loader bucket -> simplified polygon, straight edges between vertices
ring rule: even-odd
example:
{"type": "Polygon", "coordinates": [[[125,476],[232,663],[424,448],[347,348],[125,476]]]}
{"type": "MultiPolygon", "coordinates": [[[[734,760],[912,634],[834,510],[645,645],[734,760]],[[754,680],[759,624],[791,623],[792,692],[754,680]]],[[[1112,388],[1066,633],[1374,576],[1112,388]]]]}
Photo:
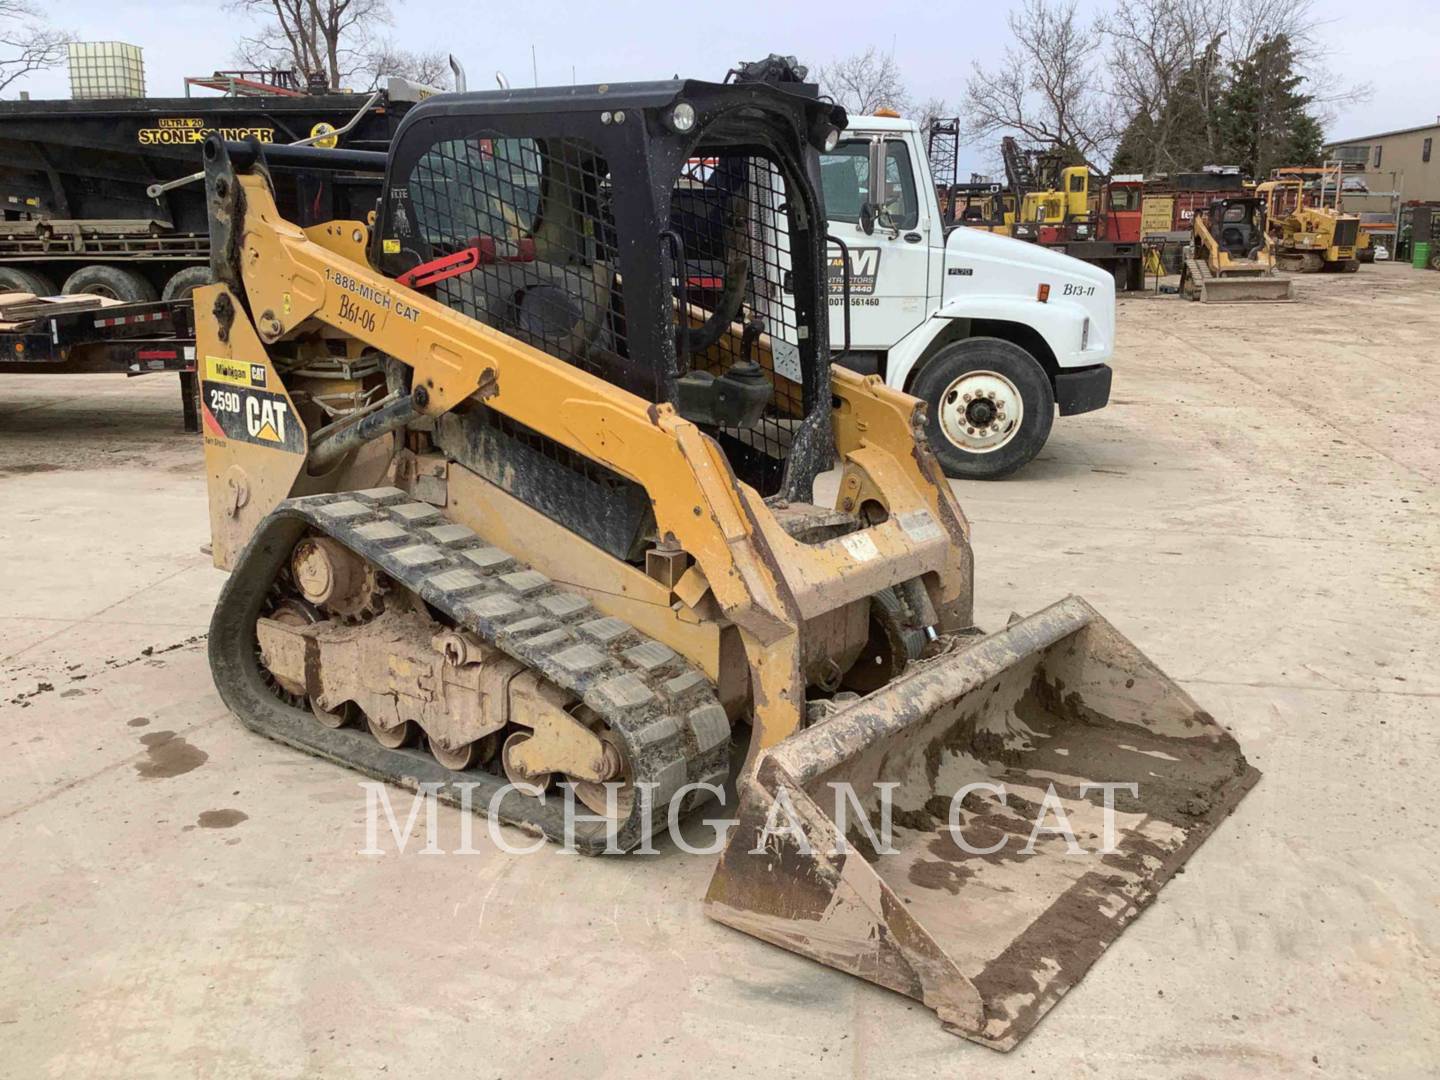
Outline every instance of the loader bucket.
{"type": "Polygon", "coordinates": [[[1011,1049],[1087,970],[1259,778],[1232,737],[1085,602],[1072,597],[963,648],[921,664],[895,682],[766,751],[740,783],[739,817],[711,881],[705,904],[709,916],[752,935],[913,997],[937,1012],[947,1029],[997,1049],[1011,1049]],[[1113,787],[1113,841],[1105,844],[1106,792],[1083,784],[1136,783],[1135,794],[1113,787]],[[888,783],[892,836],[883,850],[883,785],[888,783]],[[1062,834],[1062,812],[1078,845],[1062,834]]]}
{"type": "Polygon", "coordinates": [[[1287,277],[1272,275],[1241,276],[1212,277],[1201,283],[1200,301],[1208,303],[1254,302],[1281,302],[1294,300],[1293,280],[1287,277]]]}

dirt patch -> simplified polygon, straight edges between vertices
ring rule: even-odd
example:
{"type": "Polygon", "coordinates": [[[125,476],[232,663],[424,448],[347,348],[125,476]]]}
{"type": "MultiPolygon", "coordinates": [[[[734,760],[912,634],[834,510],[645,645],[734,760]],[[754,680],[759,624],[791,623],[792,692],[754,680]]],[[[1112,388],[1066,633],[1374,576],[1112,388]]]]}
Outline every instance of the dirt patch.
{"type": "Polygon", "coordinates": [[[143,717],[136,717],[126,722],[129,727],[142,727],[147,726],[150,722],[149,718],[143,717]]]}
{"type": "Polygon", "coordinates": [[[40,681],[33,691],[25,692],[17,695],[10,699],[10,703],[25,708],[31,705],[30,699],[55,690],[53,683],[40,681]]]}
{"type": "Polygon", "coordinates": [[[200,813],[197,819],[199,827],[205,829],[228,829],[248,819],[248,815],[237,809],[212,809],[200,813]]]}
{"type": "Polygon", "coordinates": [[[60,471],[64,468],[59,465],[47,463],[27,463],[12,465],[0,466],[0,476],[13,476],[60,471]]]}
{"type": "Polygon", "coordinates": [[[142,736],[140,741],[147,749],[148,760],[135,763],[135,769],[142,778],[150,779],[175,777],[193,770],[208,760],[208,754],[170,731],[159,731],[142,736]]]}

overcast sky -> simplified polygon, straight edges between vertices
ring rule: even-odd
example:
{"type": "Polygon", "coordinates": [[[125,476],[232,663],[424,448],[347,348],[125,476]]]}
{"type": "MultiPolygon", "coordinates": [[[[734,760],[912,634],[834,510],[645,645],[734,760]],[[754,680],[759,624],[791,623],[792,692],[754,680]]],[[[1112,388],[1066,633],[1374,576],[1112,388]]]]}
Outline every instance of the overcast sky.
{"type": "MultiPolygon", "coordinates": [[[[733,62],[776,52],[793,54],[813,67],[872,45],[894,51],[915,99],[938,96],[957,104],[974,61],[991,64],[1007,41],[1006,1],[947,5],[930,2],[787,4],[780,0],[731,0],[718,4],[689,5],[651,0],[498,4],[444,0],[403,0],[395,4],[394,40],[404,48],[452,50],[466,66],[472,90],[491,87],[497,68],[516,86],[532,84],[531,45],[541,84],[662,78],[674,74],[719,79],[733,62]]],[[[1433,122],[1440,113],[1440,3],[1435,0],[1316,0],[1330,70],[1343,81],[1372,83],[1373,97],[1341,110],[1327,136],[1350,137],[1433,122]]],[[[132,0],[70,0],[66,5],[42,5],[83,41],[122,40],[143,47],[150,96],[183,94],[183,76],[233,66],[237,18],[220,0],[203,3],[143,3],[132,0]]],[[[64,68],[34,75],[8,88],[7,98],[26,88],[34,98],[69,96],[64,68]]],[[[963,153],[962,170],[985,167],[995,156],[993,147],[969,147],[963,153]]],[[[1106,7],[1104,0],[1081,0],[1082,9],[1094,13],[1106,7]]]]}

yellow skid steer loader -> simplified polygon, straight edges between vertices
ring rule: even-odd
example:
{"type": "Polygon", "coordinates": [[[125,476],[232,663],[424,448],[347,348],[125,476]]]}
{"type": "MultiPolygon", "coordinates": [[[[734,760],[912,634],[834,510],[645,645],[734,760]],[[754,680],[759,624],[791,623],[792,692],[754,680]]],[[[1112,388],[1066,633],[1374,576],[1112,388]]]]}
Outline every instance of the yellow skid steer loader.
{"type": "Polygon", "coordinates": [[[708,891],[707,912],[724,923],[923,1001],[958,1033],[1003,1050],[1018,1041],[1144,906],[1257,779],[1232,738],[1083,601],[1070,599],[988,635],[973,626],[970,529],[925,442],[922,403],[830,363],[827,252],[817,158],[846,122],[789,63],[772,57],[719,84],[683,81],[435,96],[407,114],[388,155],[207,140],[204,149],[216,283],[196,292],[214,560],[231,571],[211,622],[210,661],[221,697],[253,730],[379,779],[472,788],[472,806],[590,853],[633,850],[685,812],[738,790],[737,820],[708,891]],[[373,219],[297,227],[277,214],[272,185],[290,168],[385,174],[373,219]]]}

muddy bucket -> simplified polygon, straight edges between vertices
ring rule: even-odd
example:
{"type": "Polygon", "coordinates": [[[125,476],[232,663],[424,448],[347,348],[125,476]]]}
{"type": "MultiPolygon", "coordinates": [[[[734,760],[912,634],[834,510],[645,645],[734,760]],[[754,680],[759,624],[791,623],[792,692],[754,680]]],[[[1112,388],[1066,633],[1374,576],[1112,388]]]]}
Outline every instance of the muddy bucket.
{"type": "Polygon", "coordinates": [[[723,923],[920,1000],[952,1031],[997,1049],[1011,1049],[1083,974],[1259,778],[1232,737],[1084,601],[1072,597],[956,651],[923,663],[898,680],[767,751],[740,785],[740,815],[708,889],[707,914],[723,923]]]}

